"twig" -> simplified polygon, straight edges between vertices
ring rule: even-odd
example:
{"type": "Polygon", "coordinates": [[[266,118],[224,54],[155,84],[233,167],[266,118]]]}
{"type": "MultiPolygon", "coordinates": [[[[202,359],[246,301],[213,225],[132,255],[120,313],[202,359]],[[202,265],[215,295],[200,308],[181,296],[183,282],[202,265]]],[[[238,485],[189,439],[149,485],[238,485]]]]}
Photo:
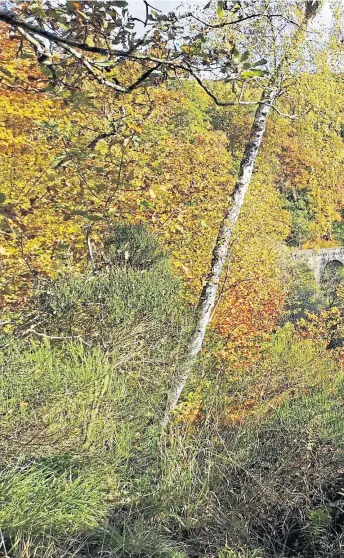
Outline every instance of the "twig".
{"type": "Polygon", "coordinates": [[[244,22],[248,20],[260,18],[265,18],[270,20],[272,18],[280,18],[296,26],[300,26],[298,23],[288,18],[282,14],[252,14],[232,21],[228,21],[217,24],[211,24],[199,18],[192,13],[188,13],[183,16],[179,19],[184,19],[190,17],[205,26],[211,29],[221,29],[225,27],[237,24],[244,22]]]}
{"type": "Polygon", "coordinates": [[[89,347],[92,346],[84,340],[80,335],[74,336],[51,336],[47,334],[40,332],[39,332],[32,328],[28,328],[30,329],[23,331],[22,335],[33,333],[38,336],[41,337],[54,340],[73,340],[78,339],[84,344],[89,347]]]}
{"type": "Polygon", "coordinates": [[[275,105],[269,105],[276,113],[283,117],[290,118],[288,119],[294,120],[300,117],[299,116],[298,114],[289,115],[291,114],[284,113],[279,110],[275,105]]]}
{"type": "Polygon", "coordinates": [[[85,225],[84,227],[86,238],[86,243],[87,245],[89,258],[91,262],[91,264],[94,270],[95,265],[94,258],[94,254],[91,239],[90,233],[91,235],[92,226],[90,225],[85,225]]]}

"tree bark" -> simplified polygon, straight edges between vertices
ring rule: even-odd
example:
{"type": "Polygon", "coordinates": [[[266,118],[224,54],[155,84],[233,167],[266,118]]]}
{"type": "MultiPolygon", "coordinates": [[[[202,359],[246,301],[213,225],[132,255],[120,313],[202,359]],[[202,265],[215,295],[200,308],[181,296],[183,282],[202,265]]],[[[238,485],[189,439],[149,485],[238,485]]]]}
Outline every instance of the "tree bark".
{"type": "Polygon", "coordinates": [[[218,290],[221,274],[227,258],[229,249],[229,244],[251,181],[255,162],[266,128],[267,121],[271,106],[275,100],[278,89],[273,84],[263,91],[262,97],[255,114],[249,138],[241,162],[239,176],[234,191],[230,196],[225,214],[223,218],[212,254],[211,268],[201,293],[197,308],[195,323],[186,351],[180,366],[180,371],[168,393],[168,400],[161,426],[166,427],[175,408],[197,357],[201,350],[207,326],[210,321],[218,290]]]}

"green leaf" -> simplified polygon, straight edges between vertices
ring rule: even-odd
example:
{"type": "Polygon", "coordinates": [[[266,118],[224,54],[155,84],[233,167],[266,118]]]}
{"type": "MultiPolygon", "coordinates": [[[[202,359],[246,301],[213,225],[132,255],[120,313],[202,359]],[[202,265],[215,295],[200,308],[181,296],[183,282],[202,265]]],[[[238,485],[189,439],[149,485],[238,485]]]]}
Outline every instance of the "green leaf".
{"type": "Polygon", "coordinates": [[[241,77],[244,79],[247,79],[253,77],[260,77],[264,75],[266,73],[262,70],[249,70],[241,73],[241,77]]]}
{"type": "Polygon", "coordinates": [[[222,18],[224,13],[224,2],[223,0],[219,0],[217,3],[217,14],[219,18],[222,18]]]}
{"type": "Polygon", "coordinates": [[[122,8],[128,6],[128,2],[125,0],[116,0],[112,3],[115,5],[122,8]]]}
{"type": "Polygon", "coordinates": [[[203,42],[202,43],[206,42],[206,37],[204,33],[198,33],[194,38],[193,40],[194,42],[199,41],[203,42]]]}
{"type": "Polygon", "coordinates": [[[8,221],[6,219],[2,218],[1,220],[0,218],[0,230],[7,232],[7,231],[11,230],[8,221]]]}
{"type": "Polygon", "coordinates": [[[267,59],[263,58],[259,60],[252,65],[253,68],[256,67],[264,65],[268,64],[267,63],[267,59]]]}
{"type": "Polygon", "coordinates": [[[241,56],[241,62],[246,62],[244,61],[248,60],[250,54],[249,51],[246,50],[241,56]]]}
{"type": "Polygon", "coordinates": [[[51,72],[48,67],[44,64],[43,63],[39,63],[38,65],[40,69],[40,70],[45,76],[50,77],[51,77],[51,72]]]}
{"type": "Polygon", "coordinates": [[[8,77],[12,77],[12,73],[10,71],[3,67],[0,67],[0,72],[4,74],[8,77]]]}
{"type": "Polygon", "coordinates": [[[35,6],[31,5],[31,12],[36,15],[42,18],[42,19],[46,19],[46,13],[43,8],[39,5],[36,4],[35,6]]]}
{"type": "Polygon", "coordinates": [[[95,64],[98,66],[103,67],[113,67],[117,65],[118,64],[114,61],[108,60],[106,61],[102,61],[98,62],[98,60],[95,64]]]}
{"type": "Polygon", "coordinates": [[[236,48],[234,48],[232,52],[232,59],[234,63],[239,63],[241,60],[241,56],[239,50],[236,48]]]}
{"type": "Polygon", "coordinates": [[[6,199],[6,195],[2,192],[0,192],[0,204],[3,204],[4,203],[6,199]]]}

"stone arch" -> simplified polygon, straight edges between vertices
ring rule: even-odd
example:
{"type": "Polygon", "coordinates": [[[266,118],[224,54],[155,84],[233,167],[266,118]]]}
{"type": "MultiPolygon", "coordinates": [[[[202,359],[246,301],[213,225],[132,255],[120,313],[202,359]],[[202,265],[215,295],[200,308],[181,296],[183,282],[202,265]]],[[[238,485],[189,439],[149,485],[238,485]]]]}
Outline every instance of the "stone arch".
{"type": "Polygon", "coordinates": [[[344,247],[337,247],[335,248],[309,249],[303,250],[293,250],[292,255],[294,258],[307,264],[314,274],[315,280],[320,285],[321,279],[328,264],[331,266],[331,262],[335,261],[334,267],[340,268],[340,264],[344,266],[344,247]]]}
{"type": "Polygon", "coordinates": [[[320,282],[324,282],[326,279],[326,275],[330,276],[332,272],[333,276],[338,275],[339,275],[340,270],[344,270],[344,263],[342,259],[339,259],[335,258],[333,259],[327,259],[326,261],[322,262],[320,268],[319,272],[319,276],[320,282]]]}
{"type": "Polygon", "coordinates": [[[320,280],[319,285],[327,301],[330,306],[334,305],[338,300],[338,288],[343,282],[344,277],[343,273],[344,267],[343,262],[338,259],[330,259],[325,262],[320,271],[320,280]]]}

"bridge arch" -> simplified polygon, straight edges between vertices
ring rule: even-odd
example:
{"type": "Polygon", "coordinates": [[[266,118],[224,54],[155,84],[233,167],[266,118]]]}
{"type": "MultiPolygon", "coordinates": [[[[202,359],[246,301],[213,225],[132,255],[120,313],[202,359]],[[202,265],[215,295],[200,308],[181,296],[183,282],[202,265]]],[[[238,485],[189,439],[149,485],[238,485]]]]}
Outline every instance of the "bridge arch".
{"type": "Polygon", "coordinates": [[[313,271],[316,280],[319,286],[327,268],[329,271],[331,268],[339,270],[342,265],[344,268],[344,247],[338,247],[336,248],[330,248],[314,250],[313,249],[307,250],[298,250],[293,252],[293,256],[294,258],[307,264],[309,268],[313,271]]]}
{"type": "Polygon", "coordinates": [[[333,259],[326,262],[324,266],[322,271],[329,270],[339,270],[343,268],[344,268],[344,263],[341,261],[337,259],[333,259]]]}
{"type": "Polygon", "coordinates": [[[320,285],[329,298],[336,297],[337,289],[339,285],[343,280],[342,270],[344,269],[344,263],[336,259],[335,259],[333,260],[327,261],[320,271],[320,285]]]}

